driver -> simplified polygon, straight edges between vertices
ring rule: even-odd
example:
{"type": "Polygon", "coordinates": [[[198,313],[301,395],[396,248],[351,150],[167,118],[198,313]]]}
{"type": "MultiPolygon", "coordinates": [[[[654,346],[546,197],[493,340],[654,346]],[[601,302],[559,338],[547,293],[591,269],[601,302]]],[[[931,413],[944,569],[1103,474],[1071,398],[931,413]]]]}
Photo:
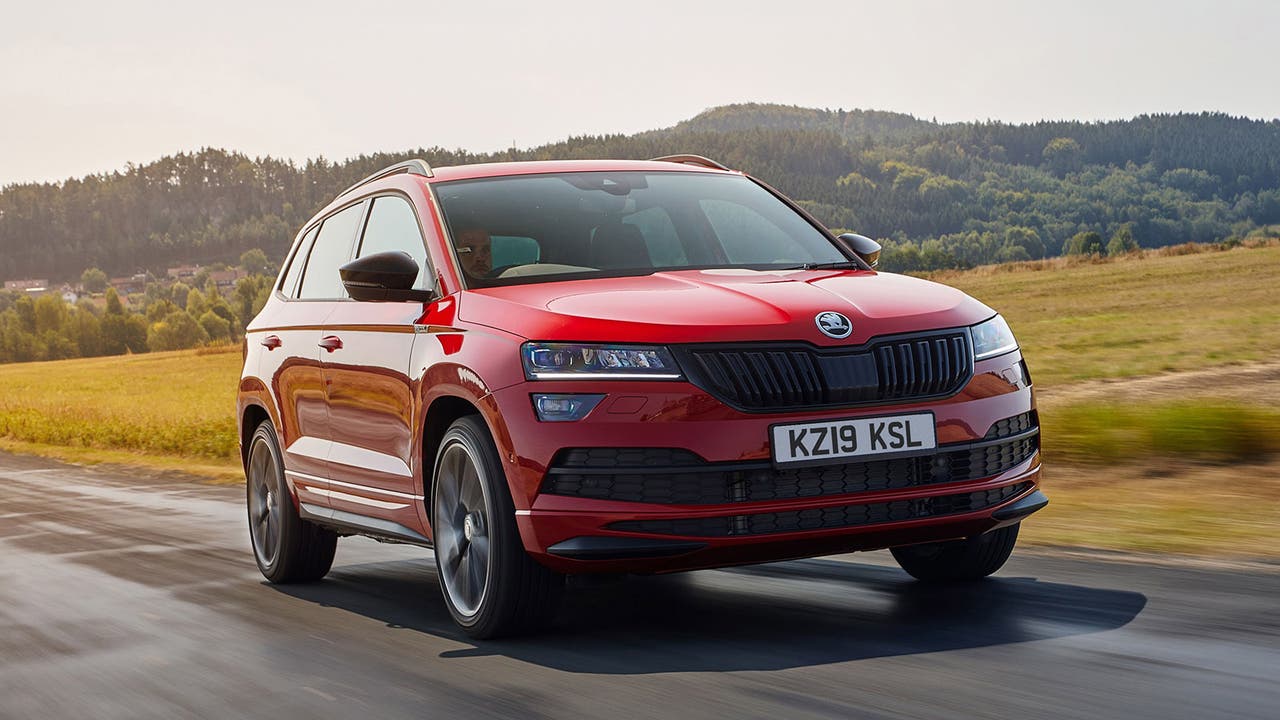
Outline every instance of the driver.
{"type": "Polygon", "coordinates": [[[469,276],[476,278],[486,278],[492,269],[491,240],[490,235],[484,229],[476,227],[469,227],[458,232],[455,238],[455,247],[463,271],[469,276]]]}

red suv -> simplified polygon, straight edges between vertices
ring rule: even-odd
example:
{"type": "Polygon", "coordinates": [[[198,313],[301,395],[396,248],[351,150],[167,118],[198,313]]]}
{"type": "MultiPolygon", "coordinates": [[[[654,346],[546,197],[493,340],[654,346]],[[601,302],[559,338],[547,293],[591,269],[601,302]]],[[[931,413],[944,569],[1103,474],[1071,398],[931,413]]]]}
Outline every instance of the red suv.
{"type": "Polygon", "coordinates": [[[313,581],[327,574],[339,536],[354,534],[434,548],[442,594],[454,619],[471,636],[490,637],[530,627],[552,616],[567,574],[670,572],[887,547],[912,576],[929,581],[976,579],[998,570],[1013,548],[1020,520],[1048,503],[1039,490],[1039,432],[1030,376],[1009,327],[993,310],[953,288],[874,270],[880,247],[861,235],[834,236],[797,205],[758,180],[695,155],[654,160],[535,162],[432,168],[417,159],[384,169],[344,191],[301,230],[269,301],[248,329],[238,408],[252,543],[260,570],[271,582],[313,581]]]}

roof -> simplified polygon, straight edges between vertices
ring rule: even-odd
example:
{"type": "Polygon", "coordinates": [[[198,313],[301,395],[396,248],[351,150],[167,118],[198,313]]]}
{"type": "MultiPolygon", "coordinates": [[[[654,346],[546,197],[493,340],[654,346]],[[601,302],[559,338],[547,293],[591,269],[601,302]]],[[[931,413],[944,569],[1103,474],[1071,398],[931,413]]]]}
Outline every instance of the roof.
{"type": "Polygon", "coordinates": [[[633,171],[662,172],[694,172],[722,174],[726,172],[706,167],[675,162],[642,160],[558,160],[554,161],[536,161],[489,163],[432,168],[434,177],[424,180],[435,182],[517,175],[575,172],[633,171]]]}

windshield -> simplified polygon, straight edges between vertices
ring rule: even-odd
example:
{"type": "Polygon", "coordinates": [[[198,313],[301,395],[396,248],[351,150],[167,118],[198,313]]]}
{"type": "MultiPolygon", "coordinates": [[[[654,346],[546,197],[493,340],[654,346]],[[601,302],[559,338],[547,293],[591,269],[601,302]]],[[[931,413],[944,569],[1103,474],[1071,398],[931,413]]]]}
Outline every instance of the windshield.
{"type": "Polygon", "coordinates": [[[764,188],[742,176],[680,172],[583,172],[490,178],[439,183],[434,186],[461,267],[471,288],[603,276],[645,275],[660,270],[715,268],[777,269],[848,260],[821,231],[764,188]]]}

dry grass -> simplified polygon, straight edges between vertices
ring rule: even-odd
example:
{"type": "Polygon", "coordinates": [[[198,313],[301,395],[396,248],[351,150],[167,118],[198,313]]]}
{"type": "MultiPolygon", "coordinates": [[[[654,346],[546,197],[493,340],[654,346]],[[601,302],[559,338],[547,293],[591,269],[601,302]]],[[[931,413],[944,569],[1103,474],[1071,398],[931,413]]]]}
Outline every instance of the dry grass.
{"type": "Polygon", "coordinates": [[[1272,560],[1280,559],[1280,461],[1228,465],[1211,465],[1165,461],[1147,465],[1076,466],[1048,463],[1044,472],[1046,493],[1051,497],[1050,506],[1025,523],[1019,541],[1035,545],[1085,547],[1113,550],[1272,560]]]}
{"type": "Polygon", "coordinates": [[[1189,255],[1163,255],[1065,266],[1054,271],[978,272],[945,275],[938,278],[968,292],[1005,315],[1017,335],[1037,383],[1047,388],[1092,379],[1134,377],[1272,359],[1280,352],[1280,306],[1275,303],[1280,282],[1280,245],[1268,245],[1189,255]]]}
{"type": "Polygon", "coordinates": [[[242,362],[238,346],[215,351],[191,351],[7,365],[0,366],[0,438],[46,446],[126,451],[149,455],[192,458],[204,461],[232,461],[236,453],[234,409],[236,385],[242,362]]]}

